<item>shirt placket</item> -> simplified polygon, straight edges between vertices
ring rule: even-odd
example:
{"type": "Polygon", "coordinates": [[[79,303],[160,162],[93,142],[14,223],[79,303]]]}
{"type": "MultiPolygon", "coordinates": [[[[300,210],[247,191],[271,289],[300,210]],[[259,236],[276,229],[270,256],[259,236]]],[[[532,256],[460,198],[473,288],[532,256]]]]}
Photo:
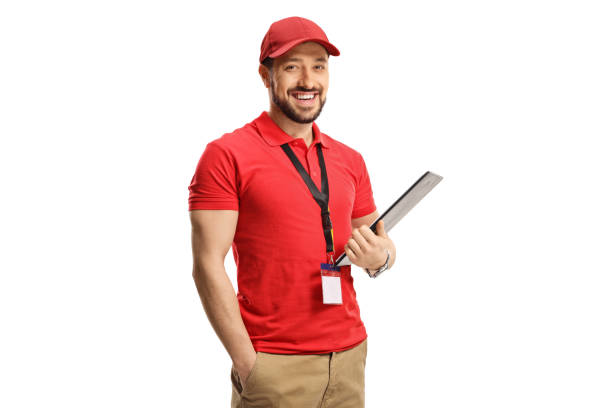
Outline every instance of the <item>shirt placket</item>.
{"type": "Polygon", "coordinates": [[[298,139],[291,143],[291,147],[298,158],[319,190],[321,189],[321,177],[316,145],[312,142],[308,149],[302,139],[298,139]]]}

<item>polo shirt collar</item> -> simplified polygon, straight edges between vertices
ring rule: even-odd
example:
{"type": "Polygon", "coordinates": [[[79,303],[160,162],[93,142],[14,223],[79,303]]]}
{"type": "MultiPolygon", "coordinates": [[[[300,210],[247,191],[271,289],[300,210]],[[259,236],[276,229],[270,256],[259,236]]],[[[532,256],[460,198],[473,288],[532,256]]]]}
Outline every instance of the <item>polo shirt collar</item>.
{"type": "MultiPolygon", "coordinates": [[[[270,146],[279,146],[285,143],[291,142],[295,139],[283,131],[270,117],[266,110],[262,112],[262,113],[254,122],[261,136],[270,146]]],[[[322,134],[314,121],[312,127],[314,136],[313,140],[313,144],[320,143],[325,148],[329,148],[329,141],[326,135],[322,134]]]]}

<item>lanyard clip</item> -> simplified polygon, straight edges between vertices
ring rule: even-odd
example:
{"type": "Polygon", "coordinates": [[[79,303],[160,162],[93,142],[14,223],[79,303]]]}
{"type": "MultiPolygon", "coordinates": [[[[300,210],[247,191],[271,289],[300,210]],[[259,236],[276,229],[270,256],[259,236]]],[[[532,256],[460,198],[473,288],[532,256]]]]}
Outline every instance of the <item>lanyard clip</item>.
{"type": "Polygon", "coordinates": [[[333,254],[335,253],[331,252],[328,252],[327,254],[328,260],[328,264],[332,265],[332,267],[334,263],[333,254]]]}

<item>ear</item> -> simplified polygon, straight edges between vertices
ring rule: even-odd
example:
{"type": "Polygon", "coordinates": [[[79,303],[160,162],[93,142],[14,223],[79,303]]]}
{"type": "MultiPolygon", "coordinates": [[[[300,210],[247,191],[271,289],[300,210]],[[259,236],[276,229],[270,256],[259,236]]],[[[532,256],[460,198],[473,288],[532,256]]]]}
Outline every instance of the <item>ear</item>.
{"type": "Polygon", "coordinates": [[[259,74],[266,88],[270,88],[270,74],[267,67],[260,63],[259,68],[259,74]]]}

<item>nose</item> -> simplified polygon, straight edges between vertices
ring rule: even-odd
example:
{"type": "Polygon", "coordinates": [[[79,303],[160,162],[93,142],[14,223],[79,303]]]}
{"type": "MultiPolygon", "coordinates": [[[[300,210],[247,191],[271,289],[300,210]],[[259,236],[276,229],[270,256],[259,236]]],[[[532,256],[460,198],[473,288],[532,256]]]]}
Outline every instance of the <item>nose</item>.
{"type": "Polygon", "coordinates": [[[298,85],[303,87],[307,89],[312,89],[314,88],[314,84],[313,77],[311,73],[308,69],[302,69],[301,72],[300,79],[299,77],[298,85]]]}

